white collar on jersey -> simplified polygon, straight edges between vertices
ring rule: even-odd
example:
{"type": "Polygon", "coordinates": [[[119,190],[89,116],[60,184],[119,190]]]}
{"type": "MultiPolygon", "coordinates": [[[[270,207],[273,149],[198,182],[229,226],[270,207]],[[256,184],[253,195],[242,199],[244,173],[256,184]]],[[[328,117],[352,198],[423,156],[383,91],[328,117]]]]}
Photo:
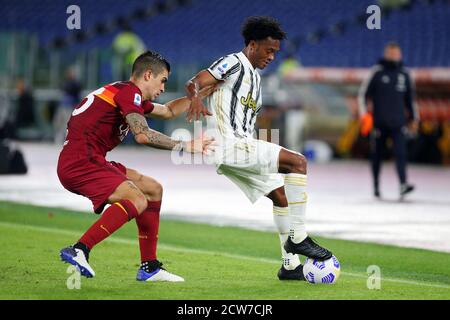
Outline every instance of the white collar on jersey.
{"type": "Polygon", "coordinates": [[[241,51],[237,53],[237,55],[241,61],[245,64],[250,68],[251,68],[252,71],[256,71],[255,69],[245,54],[241,51]]]}

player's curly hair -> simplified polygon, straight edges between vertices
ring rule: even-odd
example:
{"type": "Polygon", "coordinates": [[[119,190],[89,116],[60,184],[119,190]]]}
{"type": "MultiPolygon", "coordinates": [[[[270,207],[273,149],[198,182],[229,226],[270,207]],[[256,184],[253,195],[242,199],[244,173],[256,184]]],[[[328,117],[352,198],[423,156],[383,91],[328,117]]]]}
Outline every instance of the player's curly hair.
{"type": "Polygon", "coordinates": [[[159,74],[165,69],[170,73],[170,65],[168,61],[160,54],[150,50],[148,50],[137,57],[133,64],[132,69],[132,75],[138,77],[142,75],[146,70],[150,69],[155,75],[159,74]]]}
{"type": "Polygon", "coordinates": [[[271,17],[265,16],[251,16],[246,19],[242,25],[241,33],[244,38],[246,47],[250,43],[251,39],[256,41],[265,39],[269,37],[278,40],[283,40],[287,37],[286,33],[282,29],[280,23],[275,19],[271,17]]]}

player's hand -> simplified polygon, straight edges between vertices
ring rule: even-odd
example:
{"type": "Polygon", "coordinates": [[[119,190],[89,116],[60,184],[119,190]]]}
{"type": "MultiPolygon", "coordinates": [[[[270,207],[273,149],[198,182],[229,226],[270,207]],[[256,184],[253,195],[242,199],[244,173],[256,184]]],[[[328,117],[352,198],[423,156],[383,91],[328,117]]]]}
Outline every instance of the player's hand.
{"type": "Polygon", "coordinates": [[[193,122],[192,121],[195,116],[195,120],[199,120],[200,118],[200,114],[202,114],[204,118],[207,116],[211,116],[212,114],[204,105],[202,101],[201,97],[193,97],[191,101],[191,104],[187,114],[187,119],[189,122],[193,122]]]}
{"type": "Polygon", "coordinates": [[[201,99],[202,99],[210,95],[216,90],[217,86],[216,84],[208,86],[207,86],[200,90],[199,94],[201,99]]]}
{"type": "Polygon", "coordinates": [[[369,135],[369,134],[373,128],[373,118],[371,113],[370,112],[366,112],[360,119],[360,131],[361,135],[365,137],[369,135]]]}
{"type": "Polygon", "coordinates": [[[203,147],[202,154],[204,155],[208,155],[208,156],[214,153],[216,144],[215,139],[212,137],[203,137],[202,140],[203,147]]]}
{"type": "Polygon", "coordinates": [[[411,135],[415,136],[416,135],[417,135],[419,127],[419,122],[416,120],[412,121],[408,124],[408,129],[411,135]]]}
{"type": "Polygon", "coordinates": [[[205,155],[209,155],[212,152],[214,152],[214,147],[215,145],[214,138],[210,137],[201,137],[203,138],[194,139],[190,141],[184,142],[184,144],[183,149],[187,151],[187,152],[196,153],[201,153],[205,155]]]}

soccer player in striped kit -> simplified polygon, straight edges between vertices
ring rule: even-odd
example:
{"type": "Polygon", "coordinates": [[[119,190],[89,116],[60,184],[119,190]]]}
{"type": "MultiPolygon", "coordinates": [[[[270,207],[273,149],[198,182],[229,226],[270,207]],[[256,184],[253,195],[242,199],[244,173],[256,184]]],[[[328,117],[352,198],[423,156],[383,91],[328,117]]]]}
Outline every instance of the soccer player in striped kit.
{"type": "Polygon", "coordinates": [[[332,253],[315,242],[308,236],[305,226],[305,214],[307,199],[306,187],[307,181],[307,161],[303,155],[283,148],[278,145],[253,138],[255,120],[262,106],[261,78],[256,69],[263,69],[275,59],[275,55],[280,49],[280,43],[287,36],[276,20],[269,17],[250,17],[243,23],[242,30],[245,46],[242,51],[224,56],[216,61],[207,69],[200,72],[186,83],[186,90],[192,102],[188,114],[188,120],[197,119],[202,115],[206,118],[208,127],[216,141],[214,160],[218,173],[226,176],[238,186],[253,203],[263,195],[273,201],[273,216],[280,236],[283,264],[278,273],[279,280],[304,280],[303,269],[298,254],[321,260],[331,259],[332,253]],[[199,93],[201,89],[213,85],[218,88],[207,99],[206,107],[203,103],[199,93]]]}

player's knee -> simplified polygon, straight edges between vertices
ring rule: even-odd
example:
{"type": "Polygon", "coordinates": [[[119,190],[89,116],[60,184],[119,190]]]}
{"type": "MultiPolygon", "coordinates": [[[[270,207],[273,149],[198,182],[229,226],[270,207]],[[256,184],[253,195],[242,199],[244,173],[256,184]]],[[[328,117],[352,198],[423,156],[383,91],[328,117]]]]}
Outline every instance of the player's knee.
{"type": "Polygon", "coordinates": [[[267,195],[268,198],[272,200],[274,206],[281,207],[287,207],[288,205],[287,199],[285,193],[284,187],[280,187],[280,188],[274,190],[267,195]]]}
{"type": "Polygon", "coordinates": [[[305,156],[299,153],[295,155],[292,166],[291,167],[291,173],[306,174],[307,172],[307,160],[305,156]]]}
{"type": "Polygon", "coordinates": [[[287,199],[285,194],[283,194],[277,193],[272,199],[273,205],[279,207],[284,207],[288,206],[288,204],[287,199]]]}
{"type": "Polygon", "coordinates": [[[145,189],[143,190],[148,200],[153,201],[158,201],[162,199],[163,191],[163,187],[159,182],[152,180],[148,181],[145,185],[145,189]]]}
{"type": "Polygon", "coordinates": [[[153,181],[152,183],[147,186],[147,192],[153,199],[158,200],[162,199],[163,190],[163,186],[158,182],[157,181],[153,181]]]}
{"type": "Polygon", "coordinates": [[[158,182],[156,182],[153,187],[155,196],[158,200],[162,199],[163,191],[163,186],[158,182]]]}

